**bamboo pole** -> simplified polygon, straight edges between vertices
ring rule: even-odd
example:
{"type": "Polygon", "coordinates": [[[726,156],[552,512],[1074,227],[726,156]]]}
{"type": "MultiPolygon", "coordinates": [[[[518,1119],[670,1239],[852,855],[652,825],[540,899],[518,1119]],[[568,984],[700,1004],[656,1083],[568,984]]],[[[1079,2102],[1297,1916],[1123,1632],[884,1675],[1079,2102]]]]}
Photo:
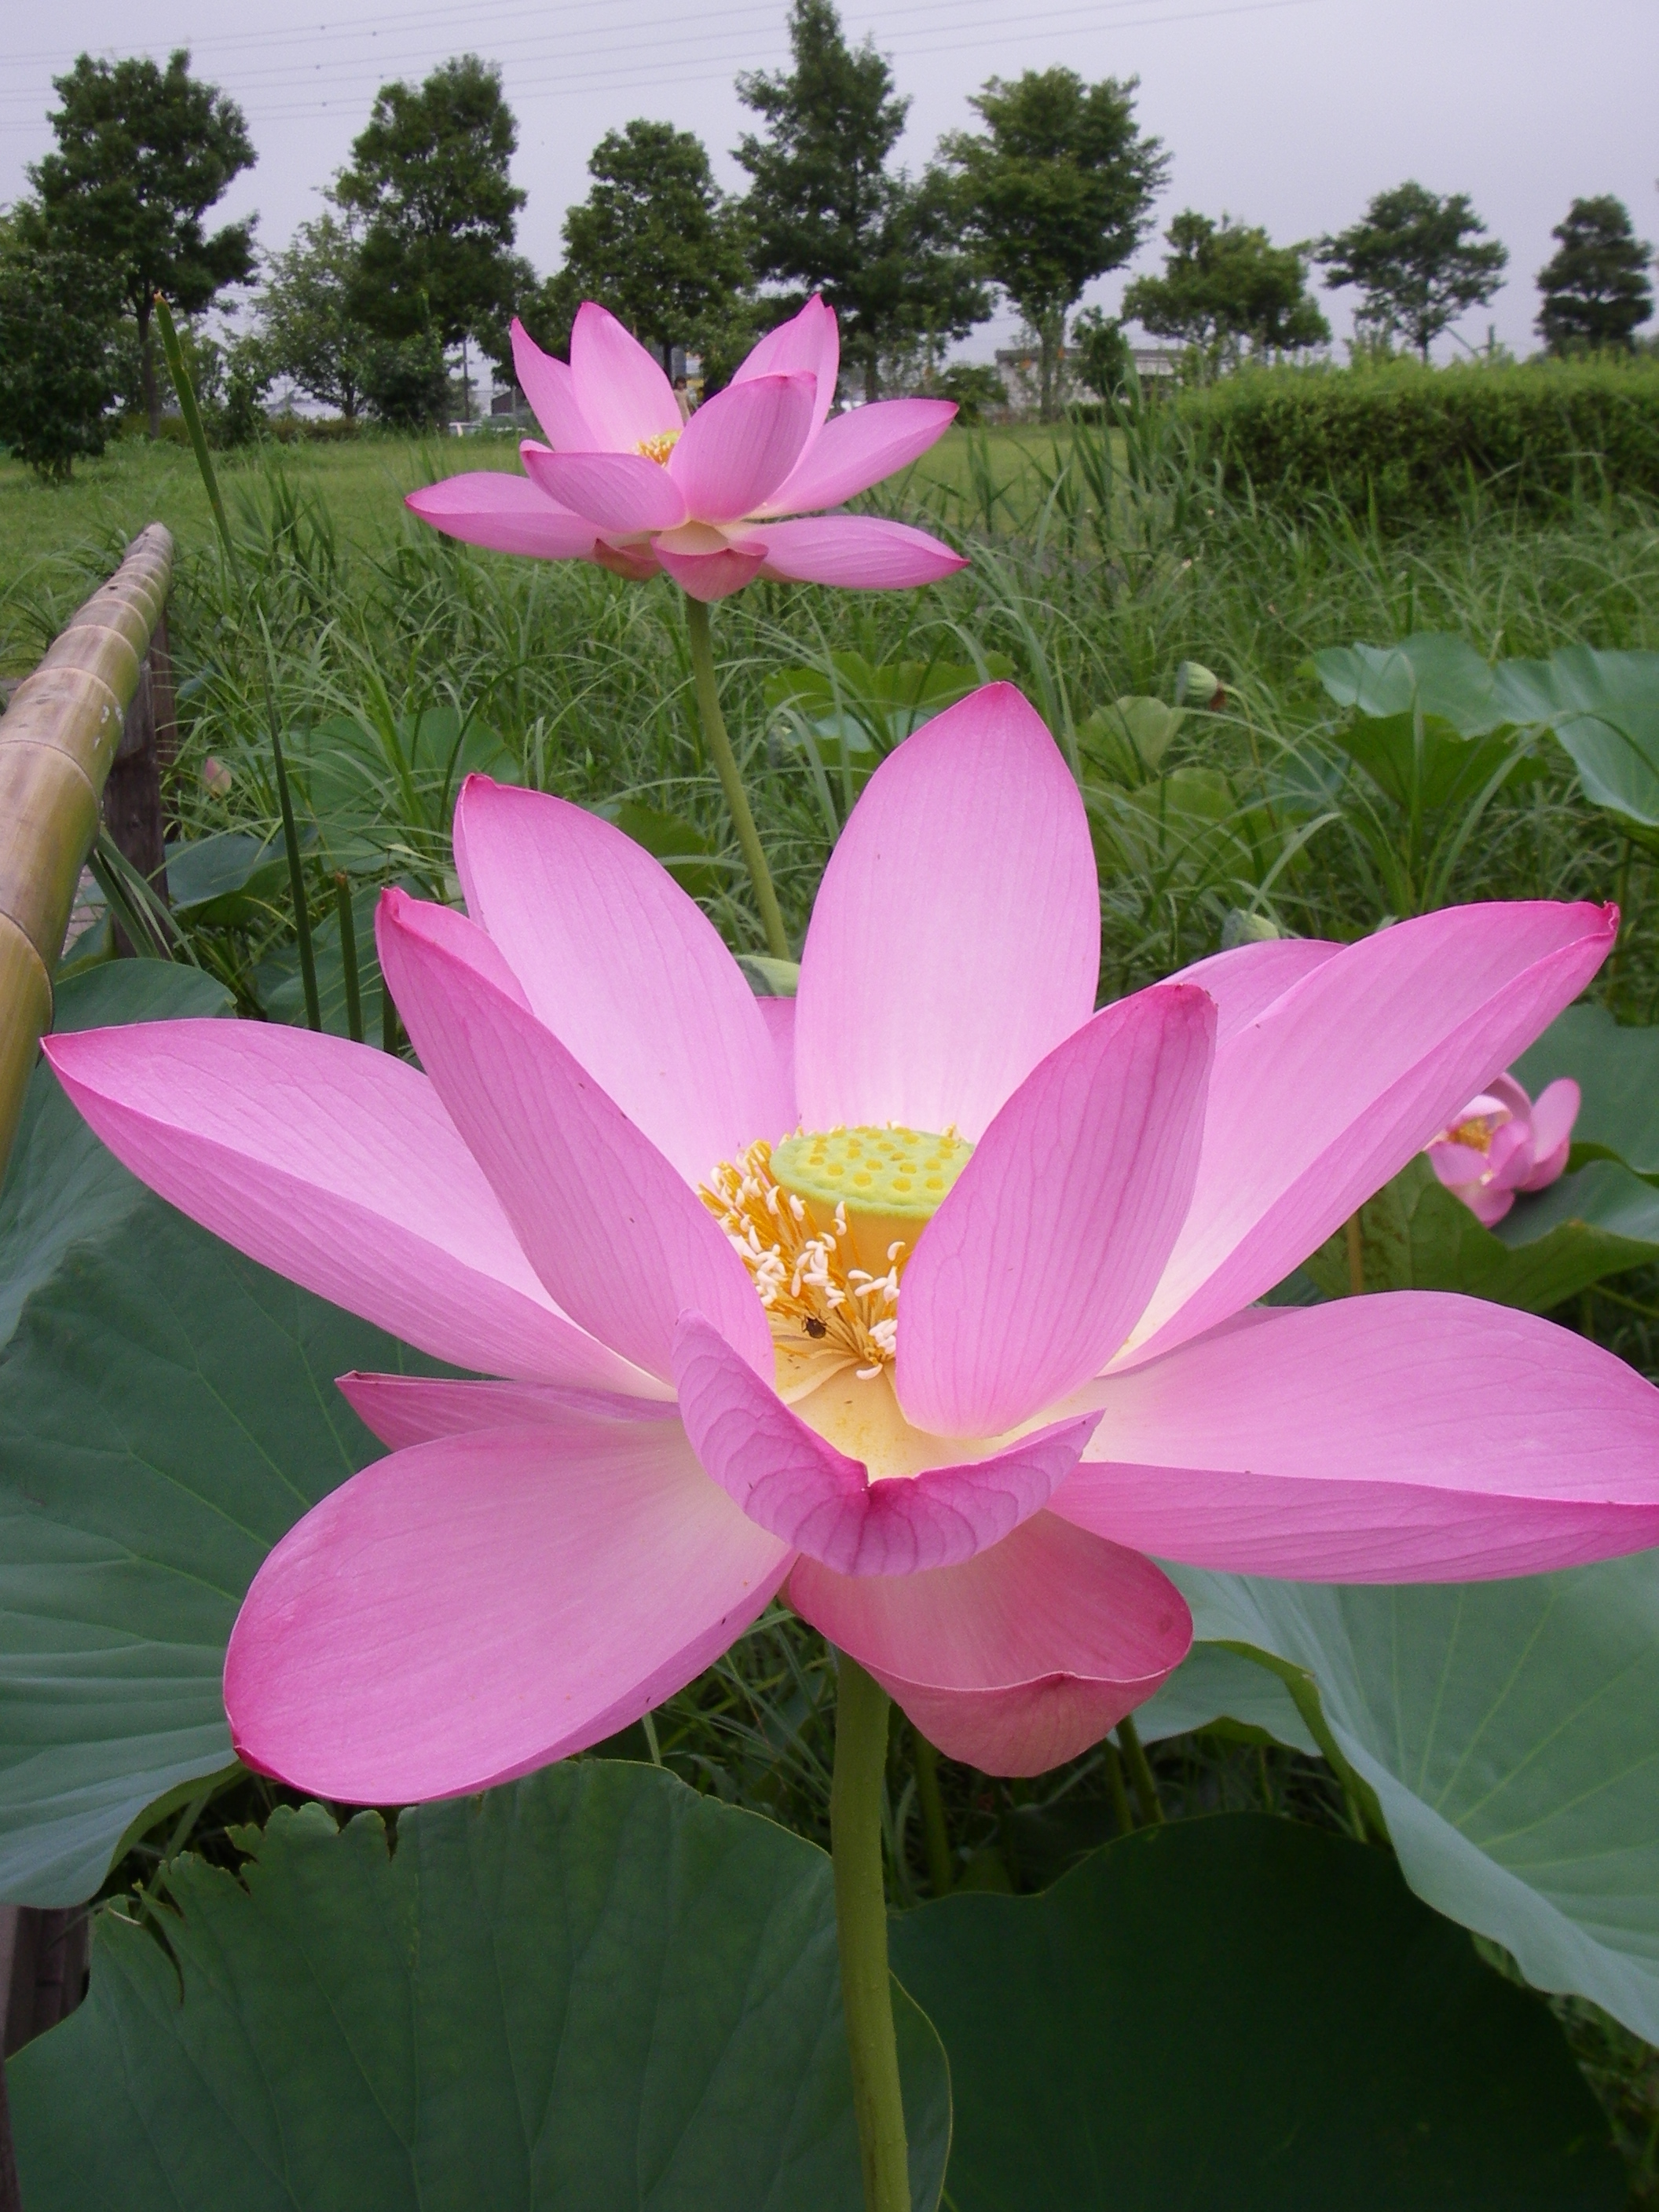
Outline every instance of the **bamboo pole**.
{"type": "Polygon", "coordinates": [[[151,524],[132,542],[118,571],[75,613],[33,672],[17,689],[0,723],[0,1175],[9,1156],[40,1036],[51,1027],[53,975],[82,870],[97,834],[102,793],[153,637],[162,618],[171,580],[173,541],[163,525],[151,524]]]}

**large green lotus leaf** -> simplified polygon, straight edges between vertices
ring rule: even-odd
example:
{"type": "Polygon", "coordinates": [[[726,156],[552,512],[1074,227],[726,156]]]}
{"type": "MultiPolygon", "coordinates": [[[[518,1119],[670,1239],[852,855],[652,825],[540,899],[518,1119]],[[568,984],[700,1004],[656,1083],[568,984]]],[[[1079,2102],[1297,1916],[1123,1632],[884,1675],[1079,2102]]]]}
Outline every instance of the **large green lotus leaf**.
{"type": "Polygon", "coordinates": [[[1589,2093],[1544,2005],[1483,1965],[1466,1936],[1414,1899],[1387,1853],[1266,1814],[1244,1813],[1146,1828],[1098,1850],[1040,1897],[960,1894],[918,1908],[894,1928],[894,1969],[940,2029],[950,2058],[957,2118],[948,2196],[957,2212],[1290,2212],[1288,2208],[1395,2212],[1614,2212],[1623,2201],[1624,2172],[1589,2093]]]}
{"type": "MultiPolygon", "coordinates": [[[[315,1501],[381,1450],[334,1388],[333,1377],[357,1366],[434,1371],[396,1340],[243,1260],[143,1188],[91,1135],[44,1066],[35,1071],[0,1211],[0,1899],[40,1905],[71,1905],[95,1891],[124,1833],[144,1808],[188,1780],[220,1771],[232,1756],[219,1686],[225,1645],[240,1598],[269,1548],[315,1501]]],[[[152,1012],[210,1012],[224,997],[192,970],[125,960],[92,972],[59,1002],[59,1020],[104,1021],[144,1001],[152,1012]]]]}
{"type": "Polygon", "coordinates": [[[1492,668],[1466,639],[1456,634],[1416,633],[1392,647],[1379,648],[1363,644],[1325,650],[1315,655],[1313,665],[1328,693],[1338,704],[1355,708],[1361,715],[1382,719],[1421,713],[1441,719],[1466,738],[1485,734],[1506,723],[1542,719],[1515,713],[1496,689],[1492,668]]]}
{"type": "Polygon", "coordinates": [[[1581,645],[1561,649],[1547,661],[1511,660],[1499,663],[1493,672],[1496,695],[1509,719],[1549,726],[1573,762],[1588,798],[1647,831],[1659,830],[1659,653],[1649,652],[1602,652],[1581,645]]]}
{"type": "Polygon", "coordinates": [[[1582,1003],[1567,1009],[1515,1064],[1513,1072],[1534,1098],[1548,1082],[1564,1076],[1577,1079],[1582,1091],[1581,1109],[1573,1131],[1574,1159],[1604,1157],[1619,1160],[1639,1176],[1659,1180],[1659,1028],[1620,1026],[1604,1007],[1582,1003]]]}
{"type": "MultiPolygon", "coordinates": [[[[404,1812],[392,1852],[380,1816],[361,1814],[343,1831],[316,1805],[273,1816],[240,1880],[190,1857],[174,1863],[161,1923],[178,1969],[152,1936],[106,1911],[97,1918],[88,2000],[9,2069],[19,2171],[29,2212],[856,2212],[862,2199],[839,1996],[830,1865],[823,1851],[760,1817],[720,1805],[650,1767],[591,1759],[556,1767],[486,1796],[404,1812]]],[[[936,2205],[951,2130],[949,2077],[937,2036],[901,1995],[899,2024],[916,2212],[936,2205]]]]}
{"type": "Polygon", "coordinates": [[[1192,1605],[1197,1638],[1272,1656],[1279,1677],[1263,1670],[1258,1698],[1236,1669],[1208,1683],[1200,1678],[1175,1716],[1191,1727],[1223,1714],[1306,1747],[1306,1738],[1285,1729],[1286,1687],[1317,1686],[1317,1711],[1303,1697],[1302,1711],[1381,1814],[1411,1887],[1436,1909],[1506,1946],[1534,1986],[1589,1996],[1651,2042],[1659,2039],[1659,1550],[1555,1575],[1483,1583],[1390,1588],[1303,1584],[1169,1568],[1192,1605]]]}
{"type": "MultiPolygon", "coordinates": [[[[1439,1181],[1420,1155],[1360,1209],[1364,1284],[1368,1291],[1407,1289],[1452,1291],[1534,1311],[1546,1312],[1599,1279],[1659,1260],[1659,1192],[1614,1161],[1598,1159],[1538,1194],[1520,1195],[1496,1231],[1488,1231],[1439,1181]]],[[[1304,1269],[1328,1297],[1345,1295],[1351,1287],[1346,1231],[1328,1241],[1304,1262],[1304,1269]]]]}
{"type": "Polygon", "coordinates": [[[1469,803],[1490,786],[1507,782],[1510,787],[1539,778],[1541,765],[1524,757],[1512,732],[1504,731],[1477,738],[1464,737],[1445,719],[1429,715],[1421,721],[1411,713],[1386,718],[1358,720],[1337,735],[1335,741],[1388,797],[1401,806],[1432,810],[1469,803]]]}

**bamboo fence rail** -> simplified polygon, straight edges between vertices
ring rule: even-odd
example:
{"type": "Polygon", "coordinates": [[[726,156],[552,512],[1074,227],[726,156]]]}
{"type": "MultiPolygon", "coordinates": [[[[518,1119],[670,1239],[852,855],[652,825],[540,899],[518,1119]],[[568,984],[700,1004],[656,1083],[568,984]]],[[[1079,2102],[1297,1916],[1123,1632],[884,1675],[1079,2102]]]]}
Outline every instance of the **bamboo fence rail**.
{"type": "Polygon", "coordinates": [[[33,672],[18,687],[0,723],[0,1174],[9,1153],[40,1037],[51,1025],[53,977],[83,866],[97,835],[106,783],[129,735],[129,709],[143,696],[150,744],[155,739],[154,701],[145,672],[153,641],[162,627],[173,561],[171,534],[153,523],[132,542],[118,572],[76,611],[33,672]]]}

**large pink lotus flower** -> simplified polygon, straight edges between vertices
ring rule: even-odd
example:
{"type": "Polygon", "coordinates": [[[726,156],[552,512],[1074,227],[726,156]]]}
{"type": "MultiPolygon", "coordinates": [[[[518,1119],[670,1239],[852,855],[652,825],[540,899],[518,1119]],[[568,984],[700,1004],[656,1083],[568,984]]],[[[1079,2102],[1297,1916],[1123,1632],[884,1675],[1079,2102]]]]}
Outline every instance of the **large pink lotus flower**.
{"type": "Polygon", "coordinates": [[[726,387],[683,423],[677,400],[659,363],[603,307],[586,302],[574,319],[568,365],[542,352],[516,320],[512,336],[516,376],[550,441],[521,444],[526,477],[490,471],[453,477],[410,495],[407,505],[447,534],[507,552],[590,560],[635,580],[665,569],[692,598],[712,602],[761,577],[866,588],[898,588],[934,582],[964,565],[962,557],[926,532],[885,519],[822,514],[915,459],[941,436],[957,411],[953,403],[916,398],[876,403],[830,421],[840,363],[835,313],[816,295],[794,317],[758,342],[726,387]]]}
{"type": "Polygon", "coordinates": [[[1556,1182],[1564,1171],[1570,1153],[1571,1133],[1582,1102],[1579,1085],[1566,1077],[1552,1081],[1534,1103],[1516,1079],[1505,1072],[1459,1112],[1426,1152],[1438,1180],[1461,1199],[1486,1227],[1493,1226],[1510,1212],[1517,1192],[1537,1192],[1556,1182]]]}
{"type": "Polygon", "coordinates": [[[944,1751],[994,1772],[1033,1773],[1079,1752],[1152,1692],[1189,1648],[1188,1608],[1148,1553],[1274,1577],[1400,1581],[1526,1573],[1635,1549],[1659,1540],[1659,1392],[1609,1352],[1528,1314],[1444,1294],[1361,1296],[1304,1310],[1253,1307],[1581,991],[1613,939],[1613,910],[1547,903],[1468,907],[1407,921],[1349,947],[1295,940],[1242,946],[1096,1012],[1100,910],[1088,826],[1077,787],[1042,723],[1013,689],[994,684],[939,717],[896,750],[871,778],[823,877],[793,1001],[758,1002],[702,912],[636,844],[575,805],[474,776],[459,801],[454,850],[469,915],[387,891],[379,915],[380,958],[423,1067],[322,1034],[212,1019],[61,1036],[45,1048],[72,1099],[120,1158],[166,1197],[246,1253],[439,1357],[500,1380],[344,1377],[349,1400],[392,1449],[315,1507],[270,1553],[235,1623],[225,1679],[235,1744],[248,1763],[337,1800],[392,1802],[477,1790],[594,1742],[647,1711],[714,1661],[777,1594],[872,1672],[944,1751]]]}

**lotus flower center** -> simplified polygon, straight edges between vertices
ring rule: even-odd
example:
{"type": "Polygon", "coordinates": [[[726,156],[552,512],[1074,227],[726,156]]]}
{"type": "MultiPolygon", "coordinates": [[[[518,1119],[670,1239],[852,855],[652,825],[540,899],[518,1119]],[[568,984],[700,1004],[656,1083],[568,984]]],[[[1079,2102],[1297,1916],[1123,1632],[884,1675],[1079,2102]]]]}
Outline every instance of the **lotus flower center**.
{"type": "Polygon", "coordinates": [[[654,434],[637,442],[635,451],[642,456],[663,466],[666,465],[670,456],[682,434],[679,429],[654,434]]]}
{"type": "Polygon", "coordinates": [[[1489,1154],[1493,1137],[1511,1118],[1507,1110],[1499,1109],[1496,1113],[1471,1115],[1453,1124],[1444,1132],[1441,1141],[1450,1142],[1485,1154],[1489,1154]]]}
{"type": "Polygon", "coordinates": [[[890,1125],[798,1133],[775,1146],[757,1141],[734,1163],[721,1164],[702,1194],[749,1270],[780,1347],[837,1354],[857,1362],[860,1374],[871,1377],[895,1358],[900,1279],[921,1231],[947,1194],[971,1155],[972,1146],[951,1131],[938,1134],[890,1125]]]}

